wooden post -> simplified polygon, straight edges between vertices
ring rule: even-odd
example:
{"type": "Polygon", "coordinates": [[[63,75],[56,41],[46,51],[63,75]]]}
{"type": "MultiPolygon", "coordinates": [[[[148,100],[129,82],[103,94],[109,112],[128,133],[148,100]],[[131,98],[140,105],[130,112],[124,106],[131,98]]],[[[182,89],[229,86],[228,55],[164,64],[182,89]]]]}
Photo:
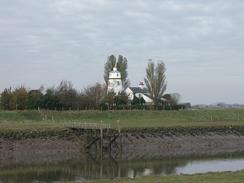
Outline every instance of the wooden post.
{"type": "Polygon", "coordinates": [[[121,178],[121,168],[119,162],[118,165],[118,178],[121,178]]]}
{"type": "Polygon", "coordinates": [[[103,176],[103,127],[102,126],[103,122],[101,119],[100,132],[100,177],[102,180],[103,176]]]}
{"type": "Polygon", "coordinates": [[[118,131],[119,135],[119,152],[120,160],[122,160],[122,138],[121,131],[120,127],[119,120],[117,120],[118,131]]]}
{"type": "Polygon", "coordinates": [[[112,148],[111,149],[112,144],[110,143],[111,141],[111,137],[112,136],[108,135],[108,151],[110,156],[111,154],[111,150],[112,148]]]}
{"type": "Polygon", "coordinates": [[[213,118],[212,113],[210,117],[211,123],[213,120],[213,118]]]}
{"type": "Polygon", "coordinates": [[[102,128],[103,121],[101,119],[100,132],[100,139],[101,145],[100,143],[101,147],[101,152],[103,149],[103,126],[102,128]]]}

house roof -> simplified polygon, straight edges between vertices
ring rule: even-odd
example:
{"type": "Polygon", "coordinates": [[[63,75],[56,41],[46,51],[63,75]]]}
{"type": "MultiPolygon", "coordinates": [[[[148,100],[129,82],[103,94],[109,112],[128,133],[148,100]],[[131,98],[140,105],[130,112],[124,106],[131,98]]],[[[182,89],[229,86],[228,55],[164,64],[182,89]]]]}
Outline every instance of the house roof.
{"type": "MultiPolygon", "coordinates": [[[[129,88],[134,94],[139,93],[141,93],[149,98],[151,98],[151,97],[147,89],[145,88],[143,89],[139,87],[129,87],[129,88]]],[[[168,99],[163,97],[161,97],[161,100],[164,101],[168,101],[168,99]]]]}
{"type": "Polygon", "coordinates": [[[141,93],[145,94],[149,92],[148,91],[147,89],[143,89],[139,87],[129,87],[130,90],[134,93],[141,93]]]}

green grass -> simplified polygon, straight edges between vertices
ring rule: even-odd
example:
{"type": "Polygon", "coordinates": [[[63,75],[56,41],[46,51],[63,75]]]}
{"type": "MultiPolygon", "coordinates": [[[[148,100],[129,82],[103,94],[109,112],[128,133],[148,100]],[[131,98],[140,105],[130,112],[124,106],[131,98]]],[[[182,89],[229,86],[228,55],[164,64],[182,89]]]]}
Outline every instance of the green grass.
{"type": "Polygon", "coordinates": [[[208,110],[196,110],[174,111],[100,111],[65,111],[61,112],[55,111],[0,111],[0,133],[14,132],[18,132],[22,131],[26,132],[33,131],[54,131],[59,132],[65,130],[64,123],[71,122],[92,122],[99,123],[103,120],[103,123],[108,123],[112,125],[112,127],[117,127],[117,120],[122,129],[128,129],[168,127],[182,127],[186,128],[191,127],[205,127],[230,126],[244,126],[244,110],[229,109],[225,110],[210,109],[208,110]]]}
{"type": "Polygon", "coordinates": [[[171,176],[153,177],[147,177],[135,179],[134,180],[130,179],[112,180],[95,181],[91,181],[81,182],[82,183],[243,183],[244,179],[244,171],[239,171],[241,172],[233,172],[213,173],[202,174],[190,175],[171,176]]]}

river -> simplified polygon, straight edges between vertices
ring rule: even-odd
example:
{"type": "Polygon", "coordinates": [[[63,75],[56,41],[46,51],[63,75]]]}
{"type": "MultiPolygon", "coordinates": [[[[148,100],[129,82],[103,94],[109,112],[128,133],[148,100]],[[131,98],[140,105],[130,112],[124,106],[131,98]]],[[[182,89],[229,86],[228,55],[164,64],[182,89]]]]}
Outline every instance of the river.
{"type": "Polygon", "coordinates": [[[94,156],[88,154],[80,156],[60,162],[52,162],[52,160],[43,164],[36,163],[34,164],[28,163],[4,165],[0,165],[0,183],[55,183],[69,181],[99,179],[129,178],[131,178],[146,176],[154,176],[152,175],[161,176],[169,175],[190,174],[212,172],[234,171],[243,170],[244,168],[244,154],[219,156],[211,157],[172,158],[167,159],[163,158],[151,158],[149,159],[141,157],[138,159],[122,160],[118,157],[114,158],[107,155],[92,157],[94,156]]]}

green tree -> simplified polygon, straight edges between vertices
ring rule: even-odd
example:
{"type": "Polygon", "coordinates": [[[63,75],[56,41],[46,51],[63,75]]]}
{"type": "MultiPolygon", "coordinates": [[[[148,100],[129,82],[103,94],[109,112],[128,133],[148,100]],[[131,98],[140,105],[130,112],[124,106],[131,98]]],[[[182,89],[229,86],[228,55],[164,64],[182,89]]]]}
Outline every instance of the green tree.
{"type": "Polygon", "coordinates": [[[14,110],[15,108],[15,99],[13,94],[11,88],[7,89],[6,87],[3,92],[1,94],[1,109],[6,110],[14,110]]]}
{"type": "Polygon", "coordinates": [[[78,96],[76,91],[73,87],[73,84],[69,81],[61,81],[61,82],[57,88],[55,93],[58,99],[60,104],[62,107],[62,109],[69,110],[67,109],[72,109],[76,108],[77,96],[78,96]]]}
{"type": "Polygon", "coordinates": [[[54,110],[60,110],[61,108],[60,102],[59,102],[58,98],[55,93],[55,89],[53,88],[48,88],[45,93],[45,94],[42,98],[41,104],[41,108],[45,109],[54,110]]]}
{"type": "Polygon", "coordinates": [[[129,100],[128,99],[128,95],[125,93],[123,92],[118,95],[114,97],[114,104],[117,106],[122,106],[127,105],[129,100]]]}
{"type": "Polygon", "coordinates": [[[106,96],[104,101],[107,105],[109,110],[110,109],[111,109],[112,106],[114,106],[114,101],[116,94],[113,92],[109,92],[106,96]]]}
{"type": "Polygon", "coordinates": [[[43,95],[41,91],[39,90],[32,90],[28,92],[28,109],[38,109],[40,108],[43,95]]]}
{"type": "Polygon", "coordinates": [[[165,64],[162,62],[157,63],[156,67],[154,63],[152,60],[149,60],[148,67],[147,65],[146,72],[146,76],[144,79],[146,86],[152,99],[155,106],[157,106],[160,102],[163,95],[165,91],[167,86],[165,73],[166,71],[165,64]]]}
{"type": "Polygon", "coordinates": [[[18,110],[22,110],[27,109],[28,98],[28,94],[27,89],[23,86],[20,87],[15,89],[13,93],[16,103],[16,109],[18,110]]]}
{"type": "Polygon", "coordinates": [[[137,97],[136,97],[135,93],[132,101],[131,100],[131,105],[136,105],[134,106],[139,105],[140,105],[140,99],[137,97]]]}

